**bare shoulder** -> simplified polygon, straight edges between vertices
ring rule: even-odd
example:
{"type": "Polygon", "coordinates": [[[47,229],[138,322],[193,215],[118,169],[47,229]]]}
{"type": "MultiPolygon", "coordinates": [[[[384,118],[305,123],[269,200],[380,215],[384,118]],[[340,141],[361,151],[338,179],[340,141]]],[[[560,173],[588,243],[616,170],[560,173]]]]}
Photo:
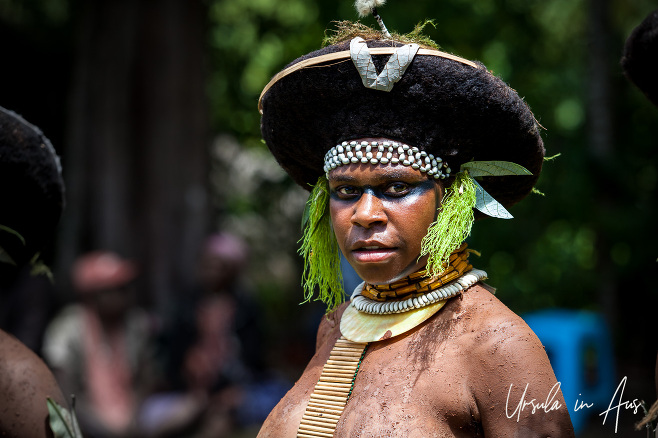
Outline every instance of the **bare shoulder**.
{"type": "Polygon", "coordinates": [[[478,284],[471,288],[468,292],[464,294],[459,306],[459,312],[469,316],[465,320],[466,327],[463,328],[472,335],[473,341],[480,353],[490,356],[500,354],[502,349],[507,356],[508,351],[504,351],[507,345],[513,344],[516,349],[521,346],[525,349],[539,349],[543,351],[540,341],[523,319],[511,310],[494,295],[490,292],[491,288],[478,284]],[[523,342],[522,346],[516,343],[523,342]]]}
{"type": "Polygon", "coordinates": [[[44,362],[29,349],[13,337],[0,330],[0,393],[4,394],[0,399],[0,435],[27,437],[52,437],[48,424],[48,413],[46,399],[50,397],[63,406],[68,406],[52,374],[44,362]]]}
{"type": "Polygon", "coordinates": [[[477,285],[465,293],[461,301],[454,303],[455,311],[463,314],[462,342],[469,350],[470,360],[467,366],[471,390],[476,402],[484,431],[524,431],[523,436],[573,436],[569,415],[560,388],[541,342],[524,321],[481,285],[477,285]]]}
{"type": "Polygon", "coordinates": [[[459,316],[462,323],[461,331],[462,335],[460,340],[463,346],[468,346],[471,366],[488,373],[499,373],[503,370],[507,380],[514,378],[518,372],[524,376],[530,371],[536,371],[543,375],[554,378],[553,372],[544,349],[540,341],[523,319],[512,311],[486,288],[480,285],[476,285],[467,291],[461,299],[457,299],[453,306],[453,311],[459,316]]]}

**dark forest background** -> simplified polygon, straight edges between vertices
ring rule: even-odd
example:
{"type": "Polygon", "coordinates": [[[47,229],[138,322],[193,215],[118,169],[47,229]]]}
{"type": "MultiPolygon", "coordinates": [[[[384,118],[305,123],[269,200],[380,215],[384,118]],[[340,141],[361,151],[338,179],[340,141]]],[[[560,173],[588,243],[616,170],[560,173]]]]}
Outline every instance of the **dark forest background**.
{"type": "MultiPolygon", "coordinates": [[[[0,0],[0,105],[16,111],[43,130],[62,157],[67,190],[67,207],[56,237],[44,255],[54,271],[60,304],[72,298],[67,273],[75,257],[86,250],[111,249],[140,262],[141,304],[164,316],[180,303],[194,284],[198,252],[206,235],[221,230],[242,236],[251,246],[250,268],[243,281],[262,307],[271,364],[295,374],[306,361],[316,323],[324,311],[316,302],[300,307],[300,261],[295,253],[305,192],[294,186],[271,158],[260,138],[257,99],[264,84],[289,61],[318,47],[332,20],[358,19],[350,1],[322,0],[0,0]]],[[[469,243],[483,255],[473,264],[486,270],[502,301],[517,313],[554,307],[595,310],[603,314],[611,326],[619,376],[629,375],[628,392],[652,402],[655,398],[653,380],[656,352],[656,316],[658,297],[652,276],[658,273],[656,227],[658,180],[658,110],[623,76],[619,63],[625,38],[657,4],[649,0],[417,0],[413,3],[392,0],[380,11],[389,29],[407,33],[422,19],[434,18],[436,26],[425,29],[443,50],[479,60],[513,86],[531,106],[543,128],[548,155],[561,155],[545,165],[538,187],[546,196],[534,195],[512,209],[514,221],[486,220],[477,223],[469,243]]],[[[372,16],[362,21],[374,26],[372,16]]]]}

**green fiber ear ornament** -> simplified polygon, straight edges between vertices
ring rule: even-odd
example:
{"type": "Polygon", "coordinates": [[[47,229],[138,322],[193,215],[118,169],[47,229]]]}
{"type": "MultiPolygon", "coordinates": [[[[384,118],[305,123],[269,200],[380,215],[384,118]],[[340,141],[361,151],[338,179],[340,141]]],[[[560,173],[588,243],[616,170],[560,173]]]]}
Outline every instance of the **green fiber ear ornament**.
{"type": "Polygon", "coordinates": [[[329,312],[343,302],[344,294],[340,264],[339,248],[331,224],[329,209],[329,190],[326,176],[322,175],[318,180],[307,201],[302,220],[303,236],[301,240],[302,244],[298,252],[304,258],[304,270],[302,278],[302,284],[304,291],[305,302],[312,301],[315,288],[319,289],[317,298],[326,304],[329,312]]]}
{"type": "Polygon", "coordinates": [[[458,172],[453,183],[446,191],[440,207],[440,211],[436,219],[429,227],[426,235],[421,242],[420,257],[428,256],[426,267],[427,274],[432,277],[440,275],[446,268],[448,263],[450,254],[461,245],[470,233],[474,219],[473,208],[476,202],[476,191],[473,179],[465,172],[458,172]]]}
{"type": "Polygon", "coordinates": [[[428,256],[426,267],[427,275],[432,276],[439,275],[445,270],[451,253],[460,246],[470,234],[474,220],[473,208],[477,209],[483,213],[493,217],[509,219],[513,216],[499,203],[481,187],[475,178],[486,176],[521,175],[532,175],[527,169],[515,163],[503,161],[472,161],[463,164],[457,174],[454,182],[447,190],[441,204],[440,211],[435,222],[430,225],[427,235],[422,239],[420,257],[428,256]]]}

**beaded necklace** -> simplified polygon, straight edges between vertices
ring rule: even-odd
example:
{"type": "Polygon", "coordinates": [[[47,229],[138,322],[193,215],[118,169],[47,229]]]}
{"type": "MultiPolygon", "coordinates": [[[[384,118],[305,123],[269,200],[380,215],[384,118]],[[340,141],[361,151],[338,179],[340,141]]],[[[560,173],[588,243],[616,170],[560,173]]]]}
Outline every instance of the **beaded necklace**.
{"type": "Polygon", "coordinates": [[[450,255],[448,264],[440,276],[427,278],[425,270],[414,273],[403,279],[389,284],[379,285],[373,285],[365,283],[360,295],[375,301],[389,301],[412,297],[417,297],[437,289],[442,286],[456,279],[472,269],[472,265],[467,261],[471,250],[466,249],[468,244],[464,243],[450,255]]]}

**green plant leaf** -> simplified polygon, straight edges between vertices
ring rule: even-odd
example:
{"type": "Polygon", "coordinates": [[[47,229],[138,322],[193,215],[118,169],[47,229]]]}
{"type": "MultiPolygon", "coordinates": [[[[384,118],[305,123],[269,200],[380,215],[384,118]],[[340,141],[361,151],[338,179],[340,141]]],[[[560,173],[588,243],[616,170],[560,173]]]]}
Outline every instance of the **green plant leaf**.
{"type": "Polygon", "coordinates": [[[471,161],[463,164],[461,167],[461,171],[467,170],[471,177],[493,176],[516,175],[532,175],[532,173],[522,166],[512,162],[504,161],[471,161]]]}
{"type": "Polygon", "coordinates": [[[0,230],[8,232],[11,234],[12,234],[18,238],[22,243],[24,246],[25,244],[25,240],[21,234],[9,227],[2,225],[0,225],[0,230]]]}
{"type": "Polygon", "coordinates": [[[482,188],[480,184],[474,179],[473,179],[476,189],[476,201],[475,208],[489,216],[502,219],[512,219],[513,217],[504,207],[482,188]]]}
{"type": "Polygon", "coordinates": [[[51,398],[47,398],[47,405],[49,413],[49,423],[55,437],[56,438],[82,438],[82,434],[79,427],[74,411],[70,413],[51,398]]]}
{"type": "Polygon", "coordinates": [[[31,266],[30,273],[31,276],[45,275],[53,285],[54,283],[54,278],[52,272],[48,266],[40,259],[40,253],[36,253],[33,257],[30,262],[31,266]]]}
{"type": "Polygon", "coordinates": [[[16,266],[16,264],[12,257],[0,246],[0,263],[6,263],[11,265],[16,266]]]}

